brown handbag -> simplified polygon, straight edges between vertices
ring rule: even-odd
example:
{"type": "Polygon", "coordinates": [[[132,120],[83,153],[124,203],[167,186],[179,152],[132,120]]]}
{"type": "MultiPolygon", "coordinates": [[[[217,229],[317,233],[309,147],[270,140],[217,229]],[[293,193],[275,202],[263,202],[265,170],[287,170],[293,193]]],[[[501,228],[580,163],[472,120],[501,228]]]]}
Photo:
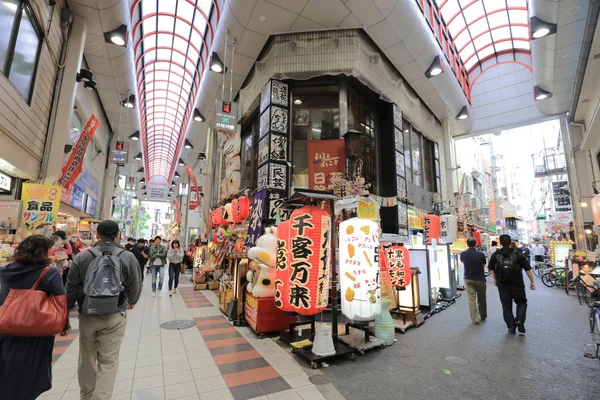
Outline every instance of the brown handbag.
{"type": "Polygon", "coordinates": [[[4,303],[0,308],[0,336],[43,337],[53,336],[63,331],[68,317],[67,300],[67,295],[47,295],[44,291],[36,290],[39,284],[52,267],[46,266],[31,289],[10,289],[4,303]]]}

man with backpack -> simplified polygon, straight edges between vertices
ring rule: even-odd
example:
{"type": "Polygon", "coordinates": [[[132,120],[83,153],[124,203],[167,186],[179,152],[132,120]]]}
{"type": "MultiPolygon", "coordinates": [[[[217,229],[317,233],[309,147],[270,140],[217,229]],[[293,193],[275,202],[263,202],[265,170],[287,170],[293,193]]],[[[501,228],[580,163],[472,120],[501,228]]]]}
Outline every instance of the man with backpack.
{"type": "Polygon", "coordinates": [[[522,272],[524,269],[530,281],[530,289],[535,290],[536,286],[530,264],[521,251],[516,250],[511,248],[511,239],[509,235],[500,235],[500,242],[502,248],[495,252],[490,259],[489,268],[493,275],[494,281],[498,289],[503,310],[503,316],[510,334],[515,334],[517,328],[520,333],[526,333],[524,324],[526,319],[527,300],[522,272]],[[513,312],[513,301],[516,303],[516,318],[513,312]]]}
{"type": "Polygon", "coordinates": [[[126,323],[126,310],[131,310],[138,301],[141,293],[141,281],[139,264],[133,253],[125,250],[118,242],[120,234],[118,223],[106,219],[97,226],[98,241],[92,248],[77,255],[74,259],[67,280],[68,308],[72,308],[77,301],[79,308],[79,319],[80,341],[78,376],[81,400],[109,400],[112,395],[118,368],[120,347],[125,333],[126,323]]]}

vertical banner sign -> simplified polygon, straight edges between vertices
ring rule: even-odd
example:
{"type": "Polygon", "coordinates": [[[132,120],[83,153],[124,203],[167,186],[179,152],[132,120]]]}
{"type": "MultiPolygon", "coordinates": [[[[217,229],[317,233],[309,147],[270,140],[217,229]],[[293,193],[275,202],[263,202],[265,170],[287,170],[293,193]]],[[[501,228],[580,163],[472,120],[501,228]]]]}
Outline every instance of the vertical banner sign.
{"type": "Polygon", "coordinates": [[[390,279],[392,284],[397,288],[406,288],[411,283],[410,259],[409,250],[403,246],[389,246],[385,253],[388,265],[390,279]]]}
{"type": "Polygon", "coordinates": [[[190,211],[194,211],[199,207],[200,203],[200,198],[201,198],[199,190],[195,176],[191,166],[186,167],[186,171],[190,179],[191,185],[190,196],[188,206],[190,211]]]}
{"type": "Polygon", "coordinates": [[[32,231],[41,226],[46,225],[53,224],[57,217],[59,207],[61,191],[61,186],[55,185],[47,185],[24,183],[22,187],[22,201],[21,224],[26,230],[32,231]]]}
{"type": "Polygon", "coordinates": [[[84,157],[87,147],[92,137],[100,123],[96,116],[92,115],[86,124],[75,146],[72,150],[67,162],[63,168],[60,176],[57,182],[60,186],[67,188],[71,187],[81,171],[84,157]]]}
{"type": "Polygon", "coordinates": [[[433,239],[439,244],[440,236],[440,217],[436,215],[432,214],[427,214],[424,218],[424,244],[429,245],[433,244],[433,239]]]}
{"type": "Polygon", "coordinates": [[[338,139],[334,140],[320,140],[308,141],[307,147],[308,161],[309,188],[316,190],[326,190],[335,176],[345,170],[346,159],[345,150],[345,143],[343,139],[338,139]]]}
{"type": "Polygon", "coordinates": [[[265,205],[267,190],[261,190],[254,195],[252,199],[252,210],[249,224],[248,229],[248,233],[246,239],[246,249],[248,250],[251,248],[256,246],[256,240],[260,237],[262,233],[264,214],[265,205]]]}
{"type": "Polygon", "coordinates": [[[180,224],[181,222],[181,215],[179,203],[177,200],[174,200],[175,212],[175,224],[180,224]]]}
{"type": "Polygon", "coordinates": [[[394,289],[390,277],[390,272],[387,260],[385,253],[385,248],[381,245],[379,250],[380,270],[380,289],[381,297],[390,301],[390,309],[396,308],[397,305],[394,293],[394,289]]]}

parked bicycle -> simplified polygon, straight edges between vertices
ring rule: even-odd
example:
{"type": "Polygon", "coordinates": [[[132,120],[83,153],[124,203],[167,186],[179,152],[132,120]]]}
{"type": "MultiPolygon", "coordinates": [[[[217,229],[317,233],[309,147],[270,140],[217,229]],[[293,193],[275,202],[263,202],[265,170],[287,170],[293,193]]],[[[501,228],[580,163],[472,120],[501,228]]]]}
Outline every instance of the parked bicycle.
{"type": "Polygon", "coordinates": [[[537,276],[541,278],[548,270],[552,268],[556,268],[556,265],[552,264],[549,260],[544,260],[546,261],[537,261],[533,263],[532,267],[533,273],[537,276]]]}
{"type": "Polygon", "coordinates": [[[541,280],[544,285],[548,287],[564,287],[566,284],[566,277],[565,268],[559,268],[552,266],[541,276],[541,280]]]}
{"type": "Polygon", "coordinates": [[[600,280],[595,280],[593,286],[588,284],[578,275],[571,283],[574,286],[577,293],[580,304],[588,306],[588,318],[593,345],[595,348],[595,353],[585,353],[584,356],[588,358],[600,359],[600,280]]]}

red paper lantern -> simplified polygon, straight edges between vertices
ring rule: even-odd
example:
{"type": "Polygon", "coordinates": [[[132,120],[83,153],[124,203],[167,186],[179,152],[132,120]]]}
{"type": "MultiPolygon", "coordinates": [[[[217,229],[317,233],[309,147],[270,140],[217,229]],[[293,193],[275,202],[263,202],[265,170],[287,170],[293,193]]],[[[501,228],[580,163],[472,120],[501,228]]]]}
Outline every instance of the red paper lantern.
{"type": "Polygon", "coordinates": [[[218,226],[216,211],[217,210],[212,210],[209,215],[209,219],[210,227],[213,228],[218,226]]]}
{"type": "Polygon", "coordinates": [[[482,245],[482,236],[480,231],[479,230],[475,230],[473,233],[473,238],[474,238],[476,242],[476,246],[479,247],[482,245]]]}
{"type": "Polygon", "coordinates": [[[307,316],[315,315],[323,311],[328,303],[329,287],[331,239],[331,226],[330,215],[319,207],[315,206],[305,206],[292,212],[289,224],[280,228],[282,231],[280,236],[278,228],[278,239],[285,243],[281,243],[282,248],[278,248],[278,262],[276,273],[276,305],[279,299],[278,308],[307,316]],[[284,254],[287,259],[283,264],[284,254]],[[285,246],[285,251],[281,249],[285,246]]]}
{"type": "Polygon", "coordinates": [[[410,257],[409,250],[402,245],[397,246],[390,246],[385,251],[386,259],[388,263],[388,268],[391,284],[398,288],[407,287],[411,283],[410,257]]]}
{"type": "MultiPolygon", "coordinates": [[[[287,312],[291,312],[294,311],[289,302],[290,301],[283,302],[283,293],[284,280],[289,279],[288,272],[290,267],[289,262],[291,255],[289,251],[291,232],[290,225],[292,220],[287,220],[282,222],[281,222],[277,228],[277,246],[276,255],[275,278],[275,305],[280,309],[287,312]]],[[[286,296],[289,296],[289,285],[286,291],[286,296]]]]}
{"type": "Polygon", "coordinates": [[[241,223],[249,216],[250,204],[249,197],[243,196],[239,198],[232,201],[232,205],[234,221],[237,223],[241,223]]]}
{"type": "Polygon", "coordinates": [[[217,226],[224,225],[228,224],[227,223],[225,219],[223,217],[223,211],[224,211],[222,206],[221,206],[216,209],[215,210],[215,219],[217,226]]]}
{"type": "Polygon", "coordinates": [[[436,215],[432,214],[427,214],[424,218],[424,244],[429,245],[433,244],[434,238],[438,244],[440,240],[440,217],[436,215]]]}

